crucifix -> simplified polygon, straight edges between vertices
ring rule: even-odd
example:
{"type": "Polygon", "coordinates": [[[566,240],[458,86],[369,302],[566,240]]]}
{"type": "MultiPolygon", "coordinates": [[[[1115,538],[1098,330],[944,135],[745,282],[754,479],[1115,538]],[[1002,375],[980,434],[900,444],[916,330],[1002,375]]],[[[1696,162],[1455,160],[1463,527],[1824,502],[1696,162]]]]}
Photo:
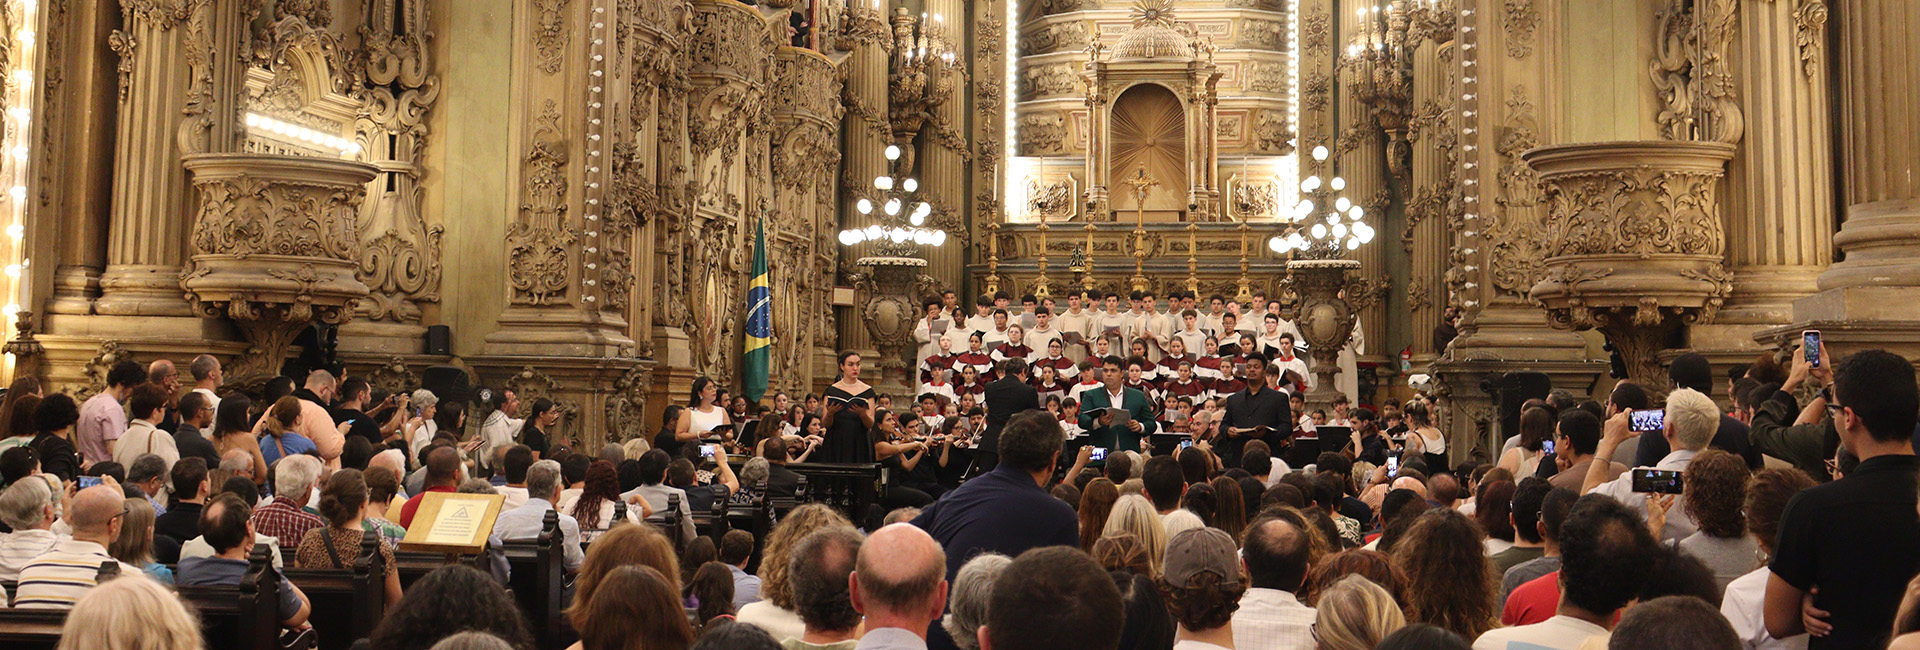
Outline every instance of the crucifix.
{"type": "Polygon", "coordinates": [[[1122,181],[1131,188],[1131,193],[1136,203],[1136,227],[1133,233],[1136,239],[1136,249],[1134,255],[1136,259],[1136,273],[1131,279],[1133,291],[1147,291],[1147,279],[1144,275],[1143,265],[1147,254],[1145,247],[1144,212],[1144,203],[1151,191],[1160,184],[1158,180],[1148,176],[1143,163],[1137,170],[1134,176],[1122,181]]]}

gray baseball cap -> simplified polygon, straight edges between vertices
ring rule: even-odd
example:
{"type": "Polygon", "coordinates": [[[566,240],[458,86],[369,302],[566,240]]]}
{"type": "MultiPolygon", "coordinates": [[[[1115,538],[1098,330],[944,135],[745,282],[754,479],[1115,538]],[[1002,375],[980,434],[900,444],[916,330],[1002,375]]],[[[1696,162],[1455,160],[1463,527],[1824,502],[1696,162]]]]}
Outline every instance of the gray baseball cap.
{"type": "Polygon", "coordinates": [[[1236,544],[1230,535],[1217,528],[1203,527],[1183,531],[1175,535],[1168,543],[1165,555],[1163,578],[1171,585],[1182,588],[1190,586],[1193,580],[1201,573],[1212,573],[1226,581],[1237,580],[1241,572],[1236,544]]]}

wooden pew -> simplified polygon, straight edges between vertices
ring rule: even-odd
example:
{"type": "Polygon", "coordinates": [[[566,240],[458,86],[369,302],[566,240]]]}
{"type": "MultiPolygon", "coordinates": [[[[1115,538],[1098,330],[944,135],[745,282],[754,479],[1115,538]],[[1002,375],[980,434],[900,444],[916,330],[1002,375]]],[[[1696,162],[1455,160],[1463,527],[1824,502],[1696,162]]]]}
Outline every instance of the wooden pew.
{"type": "Polygon", "coordinates": [[[731,528],[728,519],[728,504],[726,499],[716,499],[708,512],[691,512],[697,533],[702,536],[711,537],[717,549],[723,537],[731,528]]]}
{"type": "Polygon", "coordinates": [[[314,630],[283,634],[278,607],[279,589],[278,574],[271,566],[267,546],[255,545],[251,554],[248,569],[238,586],[176,586],[178,593],[199,615],[208,650],[310,650],[315,646],[314,630]]]}
{"type": "Polygon", "coordinates": [[[489,570],[485,553],[469,556],[450,558],[446,553],[414,551],[394,551],[395,563],[399,570],[403,590],[408,588],[425,575],[444,566],[454,564],[465,563],[484,572],[489,570]]]}
{"type": "Polygon", "coordinates": [[[504,541],[499,551],[506,557],[509,573],[508,586],[532,626],[537,646],[544,648],[565,646],[556,644],[562,633],[565,598],[565,542],[556,510],[548,510],[544,516],[541,532],[535,540],[504,541]]]}
{"type": "Polygon", "coordinates": [[[670,493],[667,505],[664,509],[645,519],[645,522],[659,530],[673,543],[676,553],[684,550],[686,546],[691,540],[685,539],[682,533],[682,528],[680,508],[680,495],[670,493]]]}
{"type": "MultiPolygon", "coordinates": [[[[0,609],[0,648],[11,650],[53,650],[59,642],[69,609],[18,609],[9,607],[0,609]]],[[[119,563],[111,561],[103,562],[97,576],[97,581],[103,582],[119,576],[119,563]]],[[[7,581],[5,585],[9,604],[17,588],[17,581],[7,581]]]]}
{"type": "Polygon", "coordinates": [[[725,514],[730,528],[746,530],[755,536],[756,544],[746,569],[748,573],[756,573],[760,560],[762,547],[774,520],[773,506],[775,499],[769,497],[767,479],[763,479],[753,486],[748,486],[749,492],[759,496],[750,503],[742,504],[729,503],[725,514]]]}
{"type": "Polygon", "coordinates": [[[318,647],[322,650],[345,650],[357,639],[368,638],[384,617],[386,608],[386,561],[379,551],[380,538],[375,533],[363,535],[362,544],[349,569],[284,569],[285,576],[308,597],[312,607],[311,626],[319,632],[318,647]]]}

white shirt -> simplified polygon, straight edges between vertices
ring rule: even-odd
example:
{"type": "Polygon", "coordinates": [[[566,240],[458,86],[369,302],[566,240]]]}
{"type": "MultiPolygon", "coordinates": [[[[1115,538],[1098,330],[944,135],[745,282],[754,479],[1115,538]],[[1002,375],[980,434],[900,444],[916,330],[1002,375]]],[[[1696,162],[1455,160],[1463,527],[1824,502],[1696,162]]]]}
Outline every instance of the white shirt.
{"type": "Polygon", "coordinates": [[[211,390],[203,388],[194,388],[191,392],[203,395],[207,400],[210,411],[217,413],[218,407],[222,399],[211,390]]]}
{"type": "Polygon", "coordinates": [[[52,549],[55,545],[70,540],[68,536],[55,534],[49,530],[29,529],[9,534],[0,539],[0,580],[17,581],[20,570],[37,558],[52,549]]]}
{"type": "Polygon", "coordinates": [[[1291,370],[1300,375],[1308,391],[1315,389],[1316,377],[1310,371],[1307,363],[1303,358],[1295,356],[1289,359],[1274,359],[1272,364],[1279,367],[1281,371],[1291,370]]]}
{"type": "Polygon", "coordinates": [[[1725,589],[1721,612],[1731,625],[1746,650],[1806,650],[1809,636],[1805,633],[1782,639],[1774,639],[1768,632],[1764,623],[1764,604],[1766,588],[1771,572],[1764,566],[1733,580],[1725,589]]]}
{"type": "Polygon", "coordinates": [[[1473,644],[1473,650],[1578,650],[1590,637],[1608,634],[1608,630],[1596,624],[1563,615],[1556,615],[1538,624],[1493,629],[1481,635],[1473,644]]]}
{"type": "Polygon", "coordinates": [[[528,503],[529,497],[526,487],[500,486],[495,488],[496,492],[505,498],[502,507],[502,511],[512,510],[528,503]]]}
{"type": "MultiPolygon", "coordinates": [[[[524,505],[503,511],[497,516],[491,537],[492,541],[535,540],[541,534],[546,512],[554,509],[552,504],[544,499],[528,499],[524,505]]],[[[567,571],[577,570],[584,559],[584,553],[580,545],[580,533],[577,521],[570,515],[560,512],[558,521],[562,534],[564,561],[567,571]]],[[[494,562],[497,566],[504,561],[504,556],[494,562]]]]}
{"type": "MultiPolygon", "coordinates": [[[[194,538],[183,543],[181,549],[180,559],[213,557],[214,552],[211,546],[203,536],[194,538]]],[[[284,568],[279,543],[277,538],[256,533],[254,539],[256,545],[264,544],[268,547],[271,564],[277,569],[284,568]]]]}
{"type": "MultiPolygon", "coordinates": [[[[1228,648],[1214,644],[1189,639],[1177,641],[1173,646],[1173,650],[1229,650],[1228,648]]],[[[1240,645],[1236,639],[1236,646],[1240,645]]]]}
{"type": "Polygon", "coordinates": [[[969,317],[964,322],[964,331],[955,334],[955,344],[964,344],[966,334],[970,332],[989,332],[995,329],[992,315],[982,316],[978,315],[969,317]]]}
{"type": "Polygon", "coordinates": [[[496,448],[514,445],[514,438],[524,423],[524,419],[514,419],[497,410],[488,415],[481,428],[482,445],[479,450],[479,462],[490,468],[493,461],[496,448]]]}
{"type": "Polygon", "coordinates": [[[1310,630],[1316,619],[1316,611],[1300,602],[1294,594],[1276,589],[1252,588],[1245,592],[1231,621],[1234,643],[1238,650],[1313,650],[1316,646],[1310,630]]]}
{"type": "MultiPolygon", "coordinates": [[[[1634,492],[1632,488],[1632,471],[1621,474],[1617,479],[1596,486],[1590,493],[1603,494],[1613,498],[1644,517],[1647,513],[1646,502],[1648,494],[1634,492]]],[[[1697,531],[1697,525],[1683,508],[1673,507],[1668,509],[1665,526],[1662,531],[1660,542],[1669,543],[1688,537],[1697,531]]],[[[1683,471],[1698,452],[1685,449],[1675,449],[1655,465],[1653,469],[1683,471]]]]}
{"type": "Polygon", "coordinates": [[[736,617],[737,622],[754,625],[769,633],[772,637],[781,639],[804,636],[805,624],[794,612],[779,608],[770,601],[762,600],[740,608],[736,617]]]}
{"type": "Polygon", "coordinates": [[[143,455],[151,453],[160,456],[165,462],[169,472],[180,456],[173,436],[156,428],[154,424],[141,419],[133,419],[125,433],[114,444],[112,460],[127,468],[131,468],[134,460],[143,455]]]}

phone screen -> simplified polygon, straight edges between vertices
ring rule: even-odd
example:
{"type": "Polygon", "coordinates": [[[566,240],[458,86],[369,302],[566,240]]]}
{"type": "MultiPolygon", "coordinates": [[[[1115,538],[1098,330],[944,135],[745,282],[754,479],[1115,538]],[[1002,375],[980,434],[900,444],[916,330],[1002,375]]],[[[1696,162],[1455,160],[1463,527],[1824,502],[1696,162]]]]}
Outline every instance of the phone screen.
{"type": "Polygon", "coordinates": [[[1544,454],[1551,455],[1555,453],[1555,442],[1552,440],[1547,440],[1542,442],[1542,450],[1544,454]]]}
{"type": "Polygon", "coordinates": [[[1394,456],[1388,456],[1386,464],[1389,476],[1397,475],[1399,464],[1399,458],[1394,456]]]}
{"type": "Polygon", "coordinates": [[[1636,432],[1656,431],[1664,429],[1664,410],[1641,410],[1630,413],[1630,430],[1636,432]]]}
{"type": "Polygon", "coordinates": [[[1820,349],[1821,333],[1817,330],[1808,330],[1803,333],[1803,350],[1806,359],[1811,367],[1820,367],[1822,362],[1820,349]]]}
{"type": "Polygon", "coordinates": [[[1681,494],[1683,490],[1683,483],[1680,471],[1637,468],[1632,471],[1632,481],[1633,491],[1641,493],[1676,494],[1681,494]]]}
{"type": "Polygon", "coordinates": [[[101,478],[92,476],[82,476],[77,478],[77,485],[79,489],[84,489],[100,485],[102,481],[101,478]]]}
{"type": "Polygon", "coordinates": [[[1182,450],[1192,447],[1194,443],[1192,440],[1187,440],[1179,442],[1178,448],[1182,450]]]}
{"type": "Polygon", "coordinates": [[[703,457],[710,460],[716,457],[715,445],[704,445],[701,452],[703,457]]]}
{"type": "Polygon", "coordinates": [[[1094,447],[1090,453],[1089,460],[1092,461],[1101,461],[1105,459],[1108,451],[1106,448],[1094,447]]]}

